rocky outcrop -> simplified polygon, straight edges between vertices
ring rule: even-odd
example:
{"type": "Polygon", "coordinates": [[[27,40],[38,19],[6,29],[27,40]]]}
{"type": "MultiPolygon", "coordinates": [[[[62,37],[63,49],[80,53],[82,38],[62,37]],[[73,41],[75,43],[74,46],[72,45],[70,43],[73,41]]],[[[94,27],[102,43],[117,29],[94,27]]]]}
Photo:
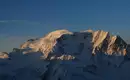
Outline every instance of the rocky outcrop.
{"type": "Polygon", "coordinates": [[[93,37],[93,41],[92,41],[94,45],[93,46],[93,53],[95,53],[95,49],[103,52],[104,53],[108,54],[109,55],[115,54],[116,55],[126,55],[127,51],[126,53],[127,43],[119,36],[114,36],[109,33],[110,32],[100,31],[96,31],[95,33],[94,31],[93,37]]]}
{"type": "Polygon", "coordinates": [[[22,50],[17,48],[13,48],[13,51],[11,52],[21,52],[22,50]]]}

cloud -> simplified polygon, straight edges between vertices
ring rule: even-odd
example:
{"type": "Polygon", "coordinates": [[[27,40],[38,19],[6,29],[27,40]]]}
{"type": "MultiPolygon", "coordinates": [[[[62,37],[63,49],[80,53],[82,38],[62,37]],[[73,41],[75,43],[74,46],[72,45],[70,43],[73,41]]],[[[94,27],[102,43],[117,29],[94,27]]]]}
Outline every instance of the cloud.
{"type": "Polygon", "coordinates": [[[9,21],[7,21],[0,21],[0,23],[5,23],[9,21]]]}
{"type": "Polygon", "coordinates": [[[4,23],[15,22],[20,22],[25,20],[0,20],[0,23],[4,23]]]}
{"type": "Polygon", "coordinates": [[[43,25],[41,24],[43,23],[34,21],[22,20],[0,20],[0,23],[7,23],[5,24],[12,23],[17,23],[24,24],[37,25],[43,25]]]}

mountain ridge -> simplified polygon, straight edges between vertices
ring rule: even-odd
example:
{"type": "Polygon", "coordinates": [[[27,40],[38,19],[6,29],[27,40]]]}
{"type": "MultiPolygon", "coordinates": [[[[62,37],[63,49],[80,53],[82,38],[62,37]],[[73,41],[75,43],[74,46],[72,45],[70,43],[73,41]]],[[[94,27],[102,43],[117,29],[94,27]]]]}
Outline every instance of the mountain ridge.
{"type": "Polygon", "coordinates": [[[58,30],[49,33],[43,37],[42,38],[30,39],[26,41],[26,42],[22,44],[20,49],[16,48],[14,48],[12,52],[8,54],[4,52],[0,55],[1,59],[0,60],[0,80],[111,80],[128,80],[130,79],[129,75],[130,73],[129,69],[130,65],[130,60],[129,56],[130,50],[130,45],[129,45],[119,36],[112,35],[108,32],[101,30],[96,31],[88,30],[77,32],[71,32],[67,30],[58,30]]]}
{"type": "MultiPolygon", "coordinates": [[[[92,53],[95,54],[97,50],[102,51],[103,51],[109,55],[111,55],[115,53],[120,53],[120,55],[126,55],[127,51],[126,52],[127,47],[127,43],[119,36],[114,36],[112,35],[108,32],[106,32],[102,30],[95,31],[89,30],[78,32],[74,32],[74,33],[67,30],[59,30],[51,32],[44,37],[42,38],[30,41],[28,41],[21,45],[21,49],[30,48],[34,50],[35,51],[39,51],[46,55],[47,58],[47,55],[51,52],[53,52],[54,48],[54,47],[58,47],[54,45],[56,45],[60,43],[60,38],[62,43],[62,40],[63,42],[62,38],[66,38],[64,37],[65,35],[67,39],[68,38],[75,38],[72,36],[76,36],[78,38],[79,36],[82,37],[87,40],[86,38],[90,38],[89,42],[91,46],[92,49],[93,47],[92,53]]],[[[81,40],[83,40],[82,38],[81,40]]]]}

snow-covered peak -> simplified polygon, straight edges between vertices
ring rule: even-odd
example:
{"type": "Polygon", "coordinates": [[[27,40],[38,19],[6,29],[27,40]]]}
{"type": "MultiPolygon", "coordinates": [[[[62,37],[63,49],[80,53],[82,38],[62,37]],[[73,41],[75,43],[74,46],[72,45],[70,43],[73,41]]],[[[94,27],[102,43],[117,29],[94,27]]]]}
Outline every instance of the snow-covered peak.
{"type": "Polygon", "coordinates": [[[125,41],[119,36],[114,36],[112,35],[108,32],[101,30],[95,31],[89,30],[77,32],[71,32],[67,30],[59,30],[51,32],[44,37],[39,39],[33,39],[29,40],[23,44],[21,45],[21,49],[25,49],[29,48],[33,49],[30,51],[35,52],[41,52],[43,53],[45,58],[47,58],[50,53],[63,53],[61,54],[68,53],[81,53],[79,52],[74,51],[82,48],[82,50],[84,50],[83,46],[89,46],[88,48],[90,49],[92,54],[95,54],[100,51],[101,52],[105,53],[109,55],[126,55],[126,51],[127,45],[125,41]],[[68,48],[68,50],[66,49],[63,48],[68,48]],[[79,46],[83,45],[82,46],[82,47],[79,46]],[[77,49],[74,48],[77,47],[77,49]]]}
{"type": "Polygon", "coordinates": [[[9,57],[7,52],[0,52],[0,59],[8,59],[9,57]]]}
{"type": "MultiPolygon", "coordinates": [[[[130,74],[129,68],[130,66],[130,60],[129,56],[130,50],[130,45],[127,45],[126,43],[120,36],[112,35],[108,32],[100,30],[96,31],[88,30],[77,32],[70,32],[66,30],[59,30],[51,32],[42,38],[36,39],[31,39],[22,44],[20,49],[14,48],[12,52],[8,55],[11,59],[0,59],[0,80],[129,80],[130,78],[129,74],[130,74]]],[[[2,53],[0,56],[4,56],[5,54],[6,53],[2,53]]]]}
{"type": "Polygon", "coordinates": [[[28,40],[28,41],[21,45],[21,49],[25,49],[29,48],[33,49],[30,51],[35,52],[40,52],[44,53],[44,56],[47,57],[49,53],[50,53],[57,42],[56,40],[60,37],[65,34],[72,34],[72,33],[66,30],[59,30],[51,32],[44,37],[39,39],[28,40]]]}

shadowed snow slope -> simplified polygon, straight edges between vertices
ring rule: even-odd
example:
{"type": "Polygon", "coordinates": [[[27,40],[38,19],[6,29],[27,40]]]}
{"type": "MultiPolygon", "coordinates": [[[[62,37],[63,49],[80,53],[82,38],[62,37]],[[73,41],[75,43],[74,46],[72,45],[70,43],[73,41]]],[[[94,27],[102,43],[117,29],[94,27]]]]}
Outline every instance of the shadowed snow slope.
{"type": "Polygon", "coordinates": [[[12,52],[7,56],[10,58],[1,58],[0,61],[0,80],[129,80],[130,78],[129,73],[130,75],[130,71],[129,69],[130,65],[129,50],[130,48],[127,44],[120,36],[116,35],[112,35],[108,32],[103,31],[101,30],[95,31],[89,30],[77,32],[72,32],[65,30],[58,30],[50,33],[45,36],[45,37],[37,39],[31,39],[26,42],[22,44],[20,49],[14,48],[12,52]]]}

